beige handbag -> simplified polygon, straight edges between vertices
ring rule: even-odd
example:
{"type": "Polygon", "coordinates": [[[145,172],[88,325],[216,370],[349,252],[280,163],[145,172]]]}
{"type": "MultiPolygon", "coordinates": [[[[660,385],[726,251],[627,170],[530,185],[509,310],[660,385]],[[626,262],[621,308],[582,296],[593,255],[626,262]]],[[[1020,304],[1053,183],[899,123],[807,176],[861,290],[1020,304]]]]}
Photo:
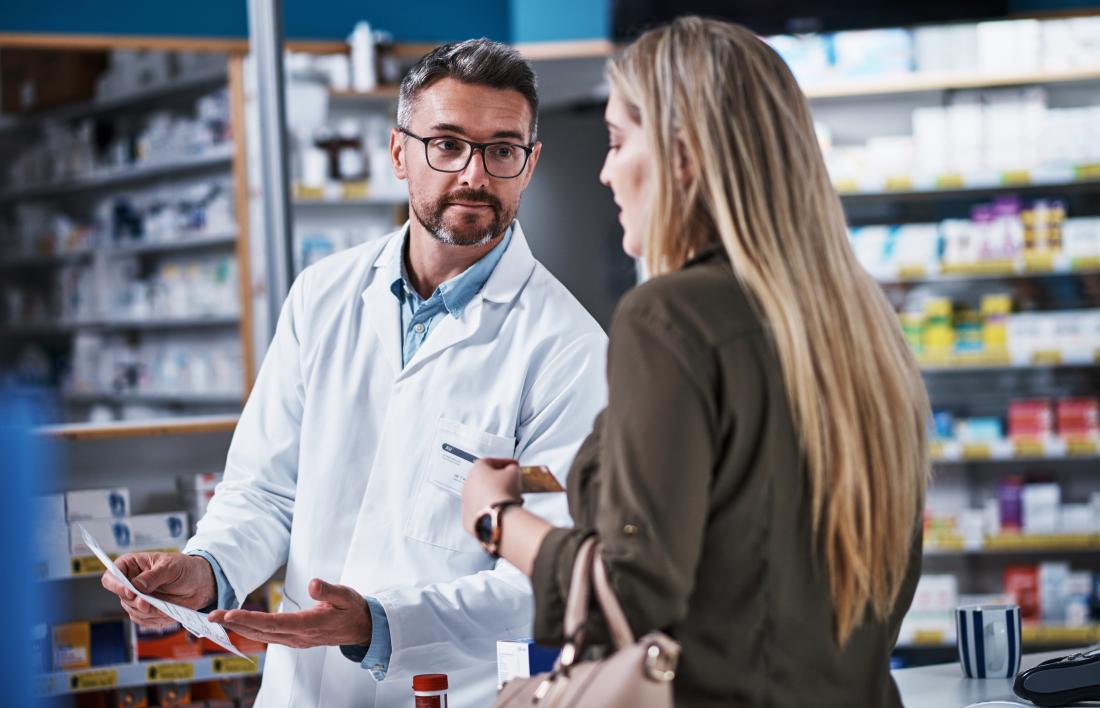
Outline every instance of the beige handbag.
{"type": "Polygon", "coordinates": [[[670,708],[673,704],[672,684],[680,652],[680,645],[662,632],[655,631],[636,641],[606,574],[597,539],[591,536],[583,542],[576,558],[564,615],[564,643],[560,656],[551,672],[523,679],[516,679],[504,685],[494,705],[498,708],[536,706],[540,708],[670,708]],[[609,629],[615,652],[601,660],[575,663],[585,650],[585,628],[592,585],[609,629]]]}

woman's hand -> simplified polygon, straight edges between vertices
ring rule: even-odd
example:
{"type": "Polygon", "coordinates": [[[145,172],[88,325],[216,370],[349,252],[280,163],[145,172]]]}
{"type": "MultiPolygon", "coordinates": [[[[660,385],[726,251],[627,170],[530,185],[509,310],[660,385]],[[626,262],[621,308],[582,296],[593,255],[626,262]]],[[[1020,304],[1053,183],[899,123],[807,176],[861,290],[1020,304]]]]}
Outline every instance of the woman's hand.
{"type": "Polygon", "coordinates": [[[521,498],[519,465],[515,460],[496,458],[481,458],[471,468],[463,489],[462,521],[463,529],[474,535],[474,526],[477,519],[489,505],[504,500],[521,498]]]}

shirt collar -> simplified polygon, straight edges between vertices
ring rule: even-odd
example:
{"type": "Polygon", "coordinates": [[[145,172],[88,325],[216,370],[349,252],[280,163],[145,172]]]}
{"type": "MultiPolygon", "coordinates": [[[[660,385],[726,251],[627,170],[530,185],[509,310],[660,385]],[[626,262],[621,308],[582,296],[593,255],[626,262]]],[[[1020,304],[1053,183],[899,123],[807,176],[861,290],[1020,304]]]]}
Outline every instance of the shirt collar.
{"type": "MultiPolygon", "coordinates": [[[[510,224],[499,244],[464,271],[439,285],[429,300],[438,297],[449,314],[456,319],[460,317],[465,307],[484,286],[500,261],[508,247],[513,233],[513,228],[510,224]]],[[[399,302],[403,303],[407,292],[411,295],[417,293],[408,280],[404,256],[411,227],[406,229],[401,239],[400,247],[395,249],[396,261],[392,271],[398,274],[390,284],[390,289],[399,302]]]]}

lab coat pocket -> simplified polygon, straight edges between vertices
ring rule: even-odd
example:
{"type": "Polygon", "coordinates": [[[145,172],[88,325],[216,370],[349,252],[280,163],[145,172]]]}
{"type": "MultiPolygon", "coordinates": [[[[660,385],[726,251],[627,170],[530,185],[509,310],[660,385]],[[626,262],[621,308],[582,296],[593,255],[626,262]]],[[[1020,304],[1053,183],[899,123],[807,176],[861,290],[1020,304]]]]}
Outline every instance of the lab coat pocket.
{"type": "Polygon", "coordinates": [[[406,524],[405,533],[409,538],[453,551],[476,553],[483,553],[482,547],[461,527],[461,503],[462,487],[473,463],[479,457],[510,457],[515,451],[515,438],[496,435],[441,417],[419,479],[412,506],[412,512],[406,524]]]}

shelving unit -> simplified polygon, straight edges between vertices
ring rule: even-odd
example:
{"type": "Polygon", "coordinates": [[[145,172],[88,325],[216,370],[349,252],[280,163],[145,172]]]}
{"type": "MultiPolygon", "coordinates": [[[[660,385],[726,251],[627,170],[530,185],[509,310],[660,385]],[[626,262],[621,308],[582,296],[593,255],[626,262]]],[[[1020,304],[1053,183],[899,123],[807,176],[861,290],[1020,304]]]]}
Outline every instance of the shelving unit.
{"type": "Polygon", "coordinates": [[[265,661],[265,653],[250,654],[251,661],[230,654],[205,656],[193,659],[135,662],[80,670],[56,672],[38,677],[37,684],[38,692],[44,696],[60,696],[100,690],[157,684],[215,680],[261,674],[265,661]]]}
{"type": "Polygon", "coordinates": [[[212,410],[236,414],[253,378],[248,189],[245,143],[243,55],[229,55],[221,62],[203,62],[203,71],[152,85],[120,95],[63,106],[23,117],[9,117],[0,122],[0,157],[7,147],[17,149],[36,140],[44,124],[62,125],[82,119],[108,123],[123,118],[131,124],[156,111],[181,111],[211,92],[225,88],[228,98],[228,131],[233,140],[199,153],[160,158],[41,183],[10,185],[0,190],[0,213],[13,214],[17,206],[41,204],[91,220],[91,207],[99,201],[168,185],[223,184],[233,196],[233,228],[192,232],[181,226],[174,239],[113,241],[104,233],[88,247],[58,253],[4,253],[5,232],[0,218],[0,273],[28,281],[19,287],[42,288],[70,266],[79,266],[94,274],[97,304],[89,308],[88,317],[75,321],[0,321],[0,332],[7,340],[4,347],[10,357],[34,343],[53,357],[72,348],[77,336],[93,333],[134,342],[155,342],[162,346],[196,337],[217,337],[220,343],[239,341],[241,377],[238,391],[171,395],[147,392],[78,394],[57,392],[65,420],[79,420],[91,406],[107,406],[119,416],[127,406],[161,406],[164,413],[183,417],[198,414],[200,421],[212,410]],[[228,258],[239,281],[236,307],[205,312],[205,304],[191,316],[166,316],[158,312],[135,319],[117,317],[105,306],[108,268],[121,259],[134,259],[143,274],[152,274],[159,269],[228,258]]]}
{"type": "MultiPolygon", "coordinates": [[[[1100,165],[1084,160],[1079,164],[1052,169],[926,174],[893,173],[884,165],[872,177],[854,174],[859,180],[833,178],[851,225],[925,223],[966,217],[972,204],[1006,196],[1067,199],[1070,217],[1100,216],[1100,165]]],[[[948,105],[956,92],[1004,87],[1046,87],[1054,107],[1100,104],[1100,67],[1061,72],[965,72],[909,74],[856,81],[839,81],[803,86],[817,120],[833,128],[839,144],[859,145],[873,137],[907,134],[912,109],[948,105]]],[[[934,408],[960,415],[1005,415],[1010,398],[1096,396],[1100,359],[1097,352],[1052,349],[1034,352],[1026,361],[1010,358],[1008,350],[995,356],[961,356],[926,358],[920,363],[934,408]]],[[[929,496],[971,506],[985,499],[1007,475],[1039,475],[1063,484],[1063,501],[1080,501],[1083,491],[1100,489],[1100,451],[1093,440],[1001,441],[990,442],[933,441],[931,455],[935,470],[929,496]]],[[[909,298],[939,294],[960,301],[969,293],[1012,292],[1030,297],[1028,311],[1051,309],[1070,291],[1089,304],[1075,300],[1069,309],[1100,306],[1100,289],[1094,286],[1100,273],[1100,259],[1058,259],[1036,262],[1001,262],[956,269],[899,264],[897,272],[878,281],[898,308],[909,298]]],[[[925,541],[923,573],[955,575],[959,594],[995,594],[1003,591],[1003,571],[1009,566],[1059,560],[1078,570],[1100,571],[1100,534],[1013,535],[999,534],[975,542],[935,527],[925,541]]],[[[1074,627],[1048,623],[1024,623],[1024,650],[1078,646],[1100,641],[1100,624],[1074,627]]],[[[934,628],[906,635],[898,648],[905,660],[954,660],[954,636],[934,628]]]]}

